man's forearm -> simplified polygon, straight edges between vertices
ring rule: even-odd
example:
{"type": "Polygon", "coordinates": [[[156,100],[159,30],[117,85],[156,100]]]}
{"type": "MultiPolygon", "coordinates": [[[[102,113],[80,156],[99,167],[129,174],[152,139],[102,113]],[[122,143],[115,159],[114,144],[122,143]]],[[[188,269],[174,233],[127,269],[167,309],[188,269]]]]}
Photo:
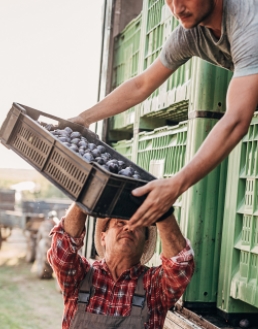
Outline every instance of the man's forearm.
{"type": "Polygon", "coordinates": [[[234,78],[231,82],[228,90],[227,99],[227,110],[224,116],[212,130],[196,154],[186,167],[179,173],[179,178],[183,180],[181,194],[188,188],[193,185],[205,176],[219,164],[230,152],[247,132],[254,112],[258,103],[258,96],[257,92],[258,84],[258,74],[244,77],[234,78]]]}
{"type": "Polygon", "coordinates": [[[117,88],[96,105],[89,109],[83,112],[79,116],[84,122],[86,126],[89,126],[90,124],[109,117],[113,116],[126,110],[145,100],[154,91],[172,74],[172,71],[164,66],[160,61],[158,57],[146,70],[137,76],[125,82],[117,88]]]}
{"type": "Polygon", "coordinates": [[[87,125],[107,118],[113,116],[126,110],[132,107],[146,99],[149,95],[141,89],[141,87],[137,85],[137,79],[134,78],[127,81],[117,88],[112,92],[108,95],[101,101],[89,109],[79,114],[83,119],[87,125]]]}
{"type": "Polygon", "coordinates": [[[186,247],[186,240],[182,234],[178,224],[173,214],[166,219],[160,222],[157,222],[156,224],[159,231],[160,236],[162,245],[162,252],[163,256],[169,259],[175,256],[186,247]]]}
{"type": "Polygon", "coordinates": [[[67,233],[72,237],[80,237],[80,236],[83,231],[85,227],[86,214],[82,212],[82,211],[74,202],[68,210],[64,220],[64,229],[66,233],[67,233]]]}

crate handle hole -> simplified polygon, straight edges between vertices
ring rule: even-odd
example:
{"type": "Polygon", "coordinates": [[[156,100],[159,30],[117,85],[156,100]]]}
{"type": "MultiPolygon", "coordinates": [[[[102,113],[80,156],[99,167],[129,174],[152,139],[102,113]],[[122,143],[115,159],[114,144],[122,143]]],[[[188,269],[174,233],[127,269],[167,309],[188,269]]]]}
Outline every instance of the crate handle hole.
{"type": "Polygon", "coordinates": [[[58,121],[42,115],[40,115],[38,119],[38,122],[46,124],[52,124],[54,126],[58,126],[59,122],[58,121]]]}

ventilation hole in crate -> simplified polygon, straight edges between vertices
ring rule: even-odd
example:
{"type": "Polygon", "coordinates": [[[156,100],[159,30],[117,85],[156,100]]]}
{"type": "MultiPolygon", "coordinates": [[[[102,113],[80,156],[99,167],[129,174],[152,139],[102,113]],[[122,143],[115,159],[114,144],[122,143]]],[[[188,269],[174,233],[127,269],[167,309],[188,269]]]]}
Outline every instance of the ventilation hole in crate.
{"type": "Polygon", "coordinates": [[[63,188],[72,195],[78,197],[83,187],[87,177],[87,173],[84,172],[75,166],[77,165],[73,163],[73,159],[69,159],[65,158],[62,154],[55,150],[52,154],[50,159],[46,167],[45,172],[56,182],[63,188]]]}
{"type": "Polygon", "coordinates": [[[50,151],[51,146],[49,142],[42,141],[42,136],[37,136],[37,132],[31,131],[31,127],[27,128],[25,125],[21,125],[18,130],[15,138],[12,145],[22,155],[26,158],[31,162],[40,168],[44,165],[45,160],[50,151]]]}

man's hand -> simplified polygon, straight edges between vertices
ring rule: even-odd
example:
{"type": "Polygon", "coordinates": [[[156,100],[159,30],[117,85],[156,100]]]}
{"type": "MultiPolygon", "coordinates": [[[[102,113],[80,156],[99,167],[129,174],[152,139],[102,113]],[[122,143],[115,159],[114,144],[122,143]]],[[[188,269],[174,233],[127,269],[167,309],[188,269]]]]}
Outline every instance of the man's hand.
{"type": "Polygon", "coordinates": [[[168,179],[161,179],[152,181],[142,187],[135,189],[132,193],[134,196],[139,197],[148,194],[148,196],[144,202],[141,206],[131,218],[129,224],[134,227],[143,226],[149,226],[156,222],[165,212],[167,212],[172,205],[177,199],[179,195],[183,193],[182,184],[180,183],[177,174],[173,177],[168,179]]]}
{"type": "Polygon", "coordinates": [[[181,194],[204,177],[220,163],[230,152],[247,132],[254,112],[258,103],[258,74],[248,76],[233,78],[230,84],[227,96],[227,111],[224,116],[215,126],[191,161],[172,178],[153,181],[142,187],[132,192],[134,196],[140,196],[149,193],[145,201],[132,217],[129,222],[133,227],[142,226],[148,226],[152,224],[165,213],[181,194]]]}
{"type": "Polygon", "coordinates": [[[87,128],[89,128],[89,123],[86,123],[88,122],[84,120],[80,114],[78,116],[67,119],[69,121],[73,123],[78,124],[87,128]]]}

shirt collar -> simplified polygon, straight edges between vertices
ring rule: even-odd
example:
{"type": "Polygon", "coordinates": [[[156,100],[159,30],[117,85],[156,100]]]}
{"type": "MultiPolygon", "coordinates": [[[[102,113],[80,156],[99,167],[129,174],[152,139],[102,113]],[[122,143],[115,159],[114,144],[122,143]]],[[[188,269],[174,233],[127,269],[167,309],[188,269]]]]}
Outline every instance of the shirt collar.
{"type": "MultiPolygon", "coordinates": [[[[124,271],[121,276],[125,276],[123,275],[129,274],[130,278],[133,279],[137,279],[139,276],[144,270],[144,266],[139,262],[139,263],[135,265],[127,270],[124,271]]],[[[110,271],[105,259],[102,259],[100,263],[102,269],[109,273],[110,273],[110,271]]]]}

